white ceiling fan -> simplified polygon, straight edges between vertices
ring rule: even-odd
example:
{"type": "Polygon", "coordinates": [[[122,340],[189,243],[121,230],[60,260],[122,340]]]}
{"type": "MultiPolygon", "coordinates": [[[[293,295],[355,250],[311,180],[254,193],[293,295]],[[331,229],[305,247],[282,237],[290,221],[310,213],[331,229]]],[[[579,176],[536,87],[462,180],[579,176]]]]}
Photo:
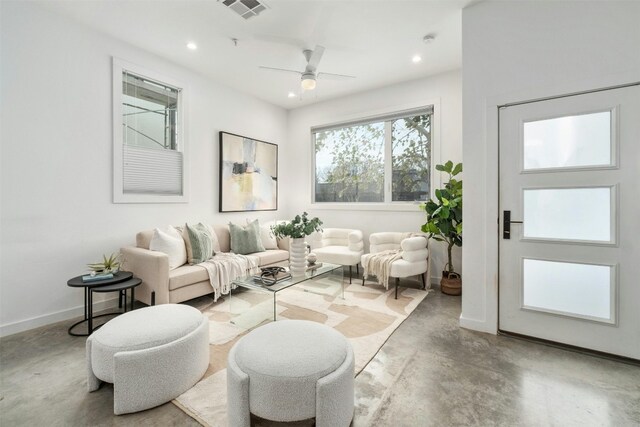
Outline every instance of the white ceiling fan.
{"type": "Polygon", "coordinates": [[[287,69],[277,68],[264,66],[260,66],[261,69],[271,70],[298,74],[301,78],[301,87],[305,90],[313,90],[316,86],[316,79],[320,78],[335,79],[341,80],[346,79],[352,79],[356,76],[322,72],[317,72],[318,65],[326,48],[317,44],[314,50],[307,49],[303,50],[303,54],[307,62],[307,64],[304,71],[300,71],[287,69]]]}

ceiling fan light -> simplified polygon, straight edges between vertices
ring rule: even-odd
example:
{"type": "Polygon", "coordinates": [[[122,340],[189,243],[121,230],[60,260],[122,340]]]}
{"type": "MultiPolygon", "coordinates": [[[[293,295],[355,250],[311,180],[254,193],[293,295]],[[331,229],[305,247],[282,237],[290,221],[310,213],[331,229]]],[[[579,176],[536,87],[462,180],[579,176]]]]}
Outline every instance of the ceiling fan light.
{"type": "Polygon", "coordinates": [[[301,87],[305,90],[311,90],[315,89],[316,85],[316,81],[314,77],[310,76],[305,77],[304,75],[301,81],[301,87]]]}

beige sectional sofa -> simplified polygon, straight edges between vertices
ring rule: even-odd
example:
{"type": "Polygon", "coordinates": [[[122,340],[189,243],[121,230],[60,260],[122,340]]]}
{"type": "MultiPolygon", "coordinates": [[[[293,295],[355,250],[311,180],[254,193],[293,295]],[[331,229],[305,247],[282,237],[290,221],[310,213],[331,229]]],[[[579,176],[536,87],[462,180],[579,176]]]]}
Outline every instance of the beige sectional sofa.
{"type": "MultiPolygon", "coordinates": [[[[131,246],[121,248],[123,267],[124,271],[131,271],[134,275],[142,280],[141,286],[137,287],[135,293],[136,299],[150,305],[155,304],[177,303],[212,293],[213,291],[207,270],[202,266],[185,264],[172,270],[169,269],[169,260],[167,255],[161,252],[149,250],[149,246],[155,230],[145,230],[136,234],[136,247],[131,246]]],[[[247,255],[257,257],[260,266],[283,265],[288,265],[289,254],[288,249],[288,240],[278,240],[278,249],[271,249],[247,255]]],[[[230,234],[228,225],[213,225],[222,252],[230,252],[230,234]]]]}

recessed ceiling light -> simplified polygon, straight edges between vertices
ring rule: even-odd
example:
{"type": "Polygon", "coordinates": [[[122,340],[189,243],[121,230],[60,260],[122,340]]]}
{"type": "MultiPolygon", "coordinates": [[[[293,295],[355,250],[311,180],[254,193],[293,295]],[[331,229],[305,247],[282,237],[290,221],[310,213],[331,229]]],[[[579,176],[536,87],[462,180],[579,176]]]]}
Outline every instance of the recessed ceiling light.
{"type": "Polygon", "coordinates": [[[412,62],[414,63],[418,63],[422,60],[421,56],[417,55],[414,55],[412,58],[412,62]]]}
{"type": "Polygon", "coordinates": [[[192,50],[196,50],[197,48],[197,47],[196,43],[192,42],[188,42],[186,46],[187,46],[188,49],[192,50]]]}
{"type": "Polygon", "coordinates": [[[292,98],[296,97],[296,94],[293,92],[289,92],[288,94],[288,98],[292,98]]]}

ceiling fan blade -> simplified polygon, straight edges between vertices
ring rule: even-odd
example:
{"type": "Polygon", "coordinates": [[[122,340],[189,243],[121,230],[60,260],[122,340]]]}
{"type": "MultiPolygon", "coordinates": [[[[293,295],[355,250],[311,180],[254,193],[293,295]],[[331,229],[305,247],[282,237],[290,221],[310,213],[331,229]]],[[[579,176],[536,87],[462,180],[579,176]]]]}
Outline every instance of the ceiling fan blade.
{"type": "Polygon", "coordinates": [[[277,71],[283,72],[292,73],[299,75],[299,76],[303,74],[302,72],[294,70],[277,68],[264,66],[259,66],[260,69],[264,69],[268,70],[277,71]]]}
{"type": "Polygon", "coordinates": [[[332,80],[346,80],[356,78],[355,76],[338,74],[332,73],[321,72],[317,74],[317,78],[321,79],[332,80]]]}
{"type": "Polygon", "coordinates": [[[323,46],[317,45],[316,46],[311,55],[308,61],[307,67],[310,71],[314,71],[316,70],[321,59],[325,49],[323,46]]]}

